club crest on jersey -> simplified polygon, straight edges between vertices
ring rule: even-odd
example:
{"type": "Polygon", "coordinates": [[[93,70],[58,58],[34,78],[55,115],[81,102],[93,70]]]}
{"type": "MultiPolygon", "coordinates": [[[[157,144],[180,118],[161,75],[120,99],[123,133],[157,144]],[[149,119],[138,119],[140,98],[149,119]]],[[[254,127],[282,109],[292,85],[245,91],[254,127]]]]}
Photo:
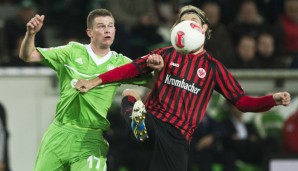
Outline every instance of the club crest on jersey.
{"type": "Polygon", "coordinates": [[[74,61],[80,64],[83,64],[83,62],[82,58],[78,58],[74,61]]]}
{"type": "Polygon", "coordinates": [[[203,68],[199,68],[197,71],[197,74],[199,78],[204,78],[206,76],[206,72],[203,68]]]}
{"type": "Polygon", "coordinates": [[[116,67],[113,65],[108,65],[107,68],[108,71],[114,69],[116,67]]]}

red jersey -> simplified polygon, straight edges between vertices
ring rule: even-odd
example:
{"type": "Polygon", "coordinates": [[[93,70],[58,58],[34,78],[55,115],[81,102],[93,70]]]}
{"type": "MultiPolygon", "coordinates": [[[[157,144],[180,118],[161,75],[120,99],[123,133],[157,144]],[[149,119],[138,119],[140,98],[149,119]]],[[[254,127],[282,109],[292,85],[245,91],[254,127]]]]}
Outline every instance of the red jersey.
{"type": "MultiPolygon", "coordinates": [[[[190,54],[180,54],[172,47],[157,49],[152,53],[159,54],[164,59],[164,67],[159,74],[155,85],[145,104],[148,112],[164,122],[168,123],[179,129],[189,142],[194,131],[197,127],[199,123],[203,118],[209,101],[211,97],[213,90],[215,90],[221,94],[241,111],[244,112],[263,112],[268,110],[277,105],[272,95],[268,95],[260,97],[253,97],[245,95],[240,85],[227,69],[218,61],[212,57],[205,51],[202,52],[196,55],[190,54]]],[[[98,76],[101,80],[103,84],[129,79],[150,73],[152,69],[148,67],[146,62],[149,56],[149,55],[137,59],[130,63],[114,69],[98,76]]]]}
{"type": "MultiPolygon", "coordinates": [[[[203,119],[207,106],[212,94],[213,90],[215,90],[221,94],[232,103],[235,104],[238,99],[245,95],[244,94],[243,90],[238,82],[222,64],[211,56],[205,50],[197,55],[189,54],[181,54],[179,53],[171,47],[155,50],[153,53],[161,55],[164,61],[164,67],[157,78],[157,82],[151,93],[145,102],[147,112],[153,115],[164,122],[166,122],[178,128],[188,141],[191,139],[191,136],[201,120],[203,119]]],[[[133,63],[142,75],[149,71],[146,63],[147,56],[136,59],[133,63]]]]}

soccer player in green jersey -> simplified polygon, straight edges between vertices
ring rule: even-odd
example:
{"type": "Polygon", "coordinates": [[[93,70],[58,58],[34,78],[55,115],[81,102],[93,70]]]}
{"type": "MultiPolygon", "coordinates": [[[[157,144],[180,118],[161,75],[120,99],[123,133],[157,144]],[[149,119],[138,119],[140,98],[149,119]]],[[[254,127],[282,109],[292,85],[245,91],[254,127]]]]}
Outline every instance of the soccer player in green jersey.
{"type": "MultiPolygon", "coordinates": [[[[149,82],[151,77],[148,75],[144,77],[106,85],[98,86],[87,93],[81,93],[75,89],[76,81],[80,79],[92,79],[105,72],[132,61],[128,58],[109,49],[113,42],[116,30],[114,25],[115,21],[111,13],[105,9],[97,9],[90,12],[87,18],[87,34],[90,38],[90,44],[86,45],[76,42],[71,42],[66,45],[52,48],[36,48],[34,42],[36,33],[41,29],[45,16],[43,15],[37,15],[30,20],[27,24],[27,31],[21,45],[20,52],[20,58],[27,62],[39,62],[50,67],[55,70],[60,83],[60,99],[56,109],[56,113],[54,121],[49,127],[43,137],[35,164],[34,171],[105,171],[107,167],[106,164],[106,155],[109,147],[108,143],[103,137],[103,132],[109,130],[110,124],[106,117],[108,111],[111,105],[117,89],[121,83],[128,83],[140,85],[145,85],[149,82]]],[[[153,55],[153,61],[159,56],[153,55]]],[[[155,64],[150,64],[154,70],[155,64]]]]}

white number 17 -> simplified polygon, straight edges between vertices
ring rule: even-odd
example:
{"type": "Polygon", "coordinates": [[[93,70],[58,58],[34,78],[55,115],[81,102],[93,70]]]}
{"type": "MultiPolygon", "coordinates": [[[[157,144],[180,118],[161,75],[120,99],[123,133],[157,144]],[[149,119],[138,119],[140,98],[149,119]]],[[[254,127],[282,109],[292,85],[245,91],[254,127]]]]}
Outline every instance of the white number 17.
{"type": "Polygon", "coordinates": [[[93,166],[93,161],[97,162],[96,167],[96,169],[99,169],[100,165],[100,159],[97,157],[93,156],[89,156],[87,160],[87,161],[89,164],[89,166],[90,170],[93,166]]]}

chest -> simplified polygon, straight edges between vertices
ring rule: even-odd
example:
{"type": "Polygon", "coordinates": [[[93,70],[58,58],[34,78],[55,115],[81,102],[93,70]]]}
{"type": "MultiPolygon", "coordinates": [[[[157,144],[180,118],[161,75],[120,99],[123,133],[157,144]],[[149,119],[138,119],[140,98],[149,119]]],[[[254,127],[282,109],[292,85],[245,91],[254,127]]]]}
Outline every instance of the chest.
{"type": "Polygon", "coordinates": [[[112,61],[113,60],[108,60],[102,63],[97,63],[90,57],[82,55],[78,55],[68,59],[67,60],[64,65],[64,66],[66,73],[72,77],[76,77],[83,78],[93,77],[106,72],[113,69],[117,67],[118,65],[117,63],[112,61]]]}
{"type": "Polygon", "coordinates": [[[176,57],[178,58],[169,58],[165,60],[165,78],[174,78],[177,80],[182,80],[191,84],[193,84],[192,83],[201,85],[208,80],[210,80],[213,76],[212,68],[211,67],[209,61],[204,58],[191,58],[189,57],[181,58],[176,57]]]}

